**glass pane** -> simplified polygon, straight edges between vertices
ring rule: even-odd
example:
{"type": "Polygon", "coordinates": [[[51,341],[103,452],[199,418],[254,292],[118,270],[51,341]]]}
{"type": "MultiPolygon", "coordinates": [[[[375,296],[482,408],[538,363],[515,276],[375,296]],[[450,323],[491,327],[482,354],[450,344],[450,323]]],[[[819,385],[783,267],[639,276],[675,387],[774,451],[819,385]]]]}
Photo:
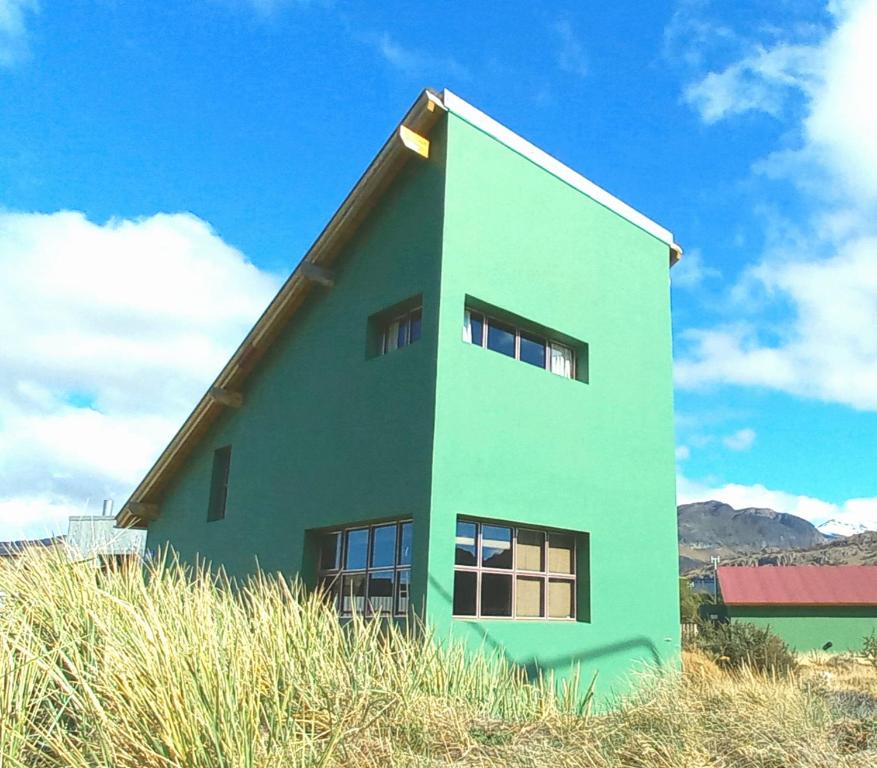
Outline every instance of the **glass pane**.
{"type": "Polygon", "coordinates": [[[517,568],[521,570],[544,571],[543,559],[544,547],[544,533],[520,528],[517,532],[517,548],[516,552],[517,562],[517,568]]]}
{"type": "Polygon", "coordinates": [[[561,573],[570,574],[574,572],[573,568],[574,560],[574,536],[570,534],[563,534],[551,533],[549,536],[549,571],[553,573],[561,573]]]}
{"type": "Polygon", "coordinates": [[[373,529],[371,563],[371,567],[391,567],[395,565],[396,542],[397,526],[395,523],[390,525],[378,526],[373,529]]]}
{"type": "Polygon", "coordinates": [[[335,570],[339,568],[340,564],[340,555],[339,551],[340,547],[341,535],[338,531],[321,535],[319,547],[319,570],[335,570]]]}
{"type": "Polygon", "coordinates": [[[574,614],[573,605],[574,581],[550,579],[549,582],[549,594],[548,601],[550,618],[573,618],[574,614]]]}
{"type": "Polygon", "coordinates": [[[471,311],[469,314],[469,340],[474,344],[478,346],[483,346],[483,337],[484,319],[482,315],[471,311]]]}
{"type": "Polygon", "coordinates": [[[409,522],[401,524],[401,532],[399,553],[398,562],[399,565],[410,565],[412,561],[412,546],[413,524],[409,522]]]}
{"type": "Polygon", "coordinates": [[[518,577],[516,583],[516,617],[540,617],[544,615],[543,606],[543,596],[544,578],[518,577]]]}
{"type": "Polygon", "coordinates": [[[369,574],[368,585],[368,598],[370,614],[389,614],[393,613],[394,591],[394,571],[376,571],[369,574]]]}
{"type": "Polygon", "coordinates": [[[409,318],[406,316],[398,320],[397,343],[397,347],[400,348],[404,347],[408,341],[408,332],[409,318]]]}
{"type": "Polygon", "coordinates": [[[481,578],[481,616],[512,616],[512,575],[498,574],[483,572],[481,578]]]}
{"type": "Polygon", "coordinates": [[[551,343],[550,366],[552,372],[567,378],[573,378],[574,358],[573,350],[562,345],[553,342],[551,343]]]}
{"type": "Polygon", "coordinates": [[[422,309],[416,309],[411,313],[410,320],[410,330],[409,343],[412,343],[420,339],[421,335],[422,317],[422,309]]]}
{"type": "Polygon", "coordinates": [[[397,593],[396,612],[400,614],[406,614],[409,608],[410,590],[410,570],[403,570],[398,572],[397,577],[397,593]]]}
{"type": "Polygon", "coordinates": [[[345,569],[350,570],[365,569],[366,567],[368,552],[368,529],[357,529],[346,532],[347,544],[345,563],[345,569]]]}
{"type": "Polygon", "coordinates": [[[515,330],[513,327],[491,320],[488,326],[487,347],[490,349],[511,357],[515,357],[515,330]]]}
{"type": "Polygon", "coordinates": [[[394,321],[389,323],[385,332],[385,336],[384,353],[395,350],[398,346],[399,326],[399,321],[394,321]]]}
{"type": "Polygon", "coordinates": [[[457,565],[476,566],[476,524],[469,522],[458,521],[456,529],[455,562],[457,565]]]}
{"type": "Polygon", "coordinates": [[[342,613],[347,614],[355,613],[363,614],[365,608],[366,574],[352,574],[343,577],[341,595],[342,613]]]}
{"type": "Polygon", "coordinates": [[[476,573],[472,572],[456,571],[454,581],[453,614],[460,616],[474,616],[476,612],[476,573]]]}
{"type": "Polygon", "coordinates": [[[341,580],[339,575],[323,577],[319,582],[318,587],[323,593],[327,603],[337,610],[338,606],[338,596],[341,580]]]}
{"type": "Polygon", "coordinates": [[[512,568],[512,550],[511,545],[512,533],[511,528],[491,525],[482,525],[482,566],[492,568],[512,568]]]}
{"type": "Polygon", "coordinates": [[[520,360],[544,369],[546,366],[546,357],[545,352],[546,346],[544,340],[537,337],[521,333],[520,342],[520,360]]]}

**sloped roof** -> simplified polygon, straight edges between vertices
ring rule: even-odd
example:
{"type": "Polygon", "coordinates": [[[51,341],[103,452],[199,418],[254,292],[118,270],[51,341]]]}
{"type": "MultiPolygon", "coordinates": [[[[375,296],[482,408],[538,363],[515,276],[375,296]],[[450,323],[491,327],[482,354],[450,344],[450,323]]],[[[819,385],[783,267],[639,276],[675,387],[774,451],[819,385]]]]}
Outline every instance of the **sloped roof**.
{"type": "Polygon", "coordinates": [[[799,566],[727,566],[718,568],[717,573],[722,596],[725,604],[733,605],[877,605],[877,566],[840,565],[836,566],[803,565],[799,566]]]}
{"type": "Polygon", "coordinates": [[[226,406],[229,397],[240,396],[245,380],[313,289],[315,272],[324,276],[346,244],[403,167],[415,154],[405,147],[405,129],[427,137],[443,112],[453,113],[668,245],[670,267],[677,262],[682,252],[670,232],[447,90],[440,93],[424,90],[408,111],[344,201],[171,441],[116,516],[118,525],[125,527],[145,527],[158,512],[146,509],[160,503],[164,489],[203,435],[226,406]]]}

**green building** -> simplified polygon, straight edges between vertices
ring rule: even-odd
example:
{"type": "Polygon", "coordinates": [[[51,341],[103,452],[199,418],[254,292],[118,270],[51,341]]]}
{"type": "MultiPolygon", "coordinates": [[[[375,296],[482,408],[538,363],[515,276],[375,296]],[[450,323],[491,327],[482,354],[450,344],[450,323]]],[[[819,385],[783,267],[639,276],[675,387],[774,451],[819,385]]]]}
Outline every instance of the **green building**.
{"type": "Polygon", "coordinates": [[[824,650],[834,652],[859,651],[863,649],[864,638],[877,630],[877,566],[822,566],[727,566],[718,569],[719,585],[729,620],[767,626],[797,651],[824,650]]]}
{"type": "Polygon", "coordinates": [[[669,272],[681,252],[669,232],[449,92],[423,92],[118,516],[119,524],[146,527],[149,550],[171,544],[184,559],[202,557],[238,575],[260,568],[293,574],[336,591],[338,611],[402,616],[421,611],[439,630],[503,652],[516,663],[565,675],[581,662],[585,676],[596,670],[605,693],[641,662],[676,658],[679,635],[669,272]]]}

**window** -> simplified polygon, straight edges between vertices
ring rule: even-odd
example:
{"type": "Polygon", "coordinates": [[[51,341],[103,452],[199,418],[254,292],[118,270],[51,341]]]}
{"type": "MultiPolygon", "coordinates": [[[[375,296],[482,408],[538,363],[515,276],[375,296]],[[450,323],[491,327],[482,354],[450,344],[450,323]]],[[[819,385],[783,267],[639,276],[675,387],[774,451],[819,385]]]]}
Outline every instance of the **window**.
{"type": "Polygon", "coordinates": [[[575,349],[567,345],[541,335],[495,319],[475,310],[465,309],[463,338],[466,342],[492,350],[567,378],[573,379],[577,378],[575,349]]]}
{"type": "Polygon", "coordinates": [[[214,451],[207,522],[220,520],[225,517],[228,489],[228,483],[230,466],[231,446],[225,446],[214,451]]]}
{"type": "Polygon", "coordinates": [[[412,555],[412,521],[402,521],[319,533],[317,552],[318,556],[318,582],[341,615],[348,616],[354,613],[367,616],[406,615],[409,607],[410,593],[410,574],[412,555]]]}
{"type": "Polygon", "coordinates": [[[461,519],[457,523],[455,558],[453,613],[459,617],[538,619],[576,619],[576,535],[570,532],[550,531],[461,519]]]}
{"type": "Polygon", "coordinates": [[[418,307],[394,316],[382,324],[379,348],[379,354],[385,354],[413,343],[419,340],[421,336],[422,320],[422,307],[418,307]]]}

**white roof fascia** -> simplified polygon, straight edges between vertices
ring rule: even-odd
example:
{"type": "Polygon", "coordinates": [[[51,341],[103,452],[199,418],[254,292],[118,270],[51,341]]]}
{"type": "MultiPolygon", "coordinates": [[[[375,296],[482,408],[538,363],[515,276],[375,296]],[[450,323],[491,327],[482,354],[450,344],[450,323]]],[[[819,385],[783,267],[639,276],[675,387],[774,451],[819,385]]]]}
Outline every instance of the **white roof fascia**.
{"type": "Polygon", "coordinates": [[[568,184],[670,246],[674,245],[672,233],[666,229],[523,138],[445,88],[443,95],[443,100],[445,108],[568,184]]]}

